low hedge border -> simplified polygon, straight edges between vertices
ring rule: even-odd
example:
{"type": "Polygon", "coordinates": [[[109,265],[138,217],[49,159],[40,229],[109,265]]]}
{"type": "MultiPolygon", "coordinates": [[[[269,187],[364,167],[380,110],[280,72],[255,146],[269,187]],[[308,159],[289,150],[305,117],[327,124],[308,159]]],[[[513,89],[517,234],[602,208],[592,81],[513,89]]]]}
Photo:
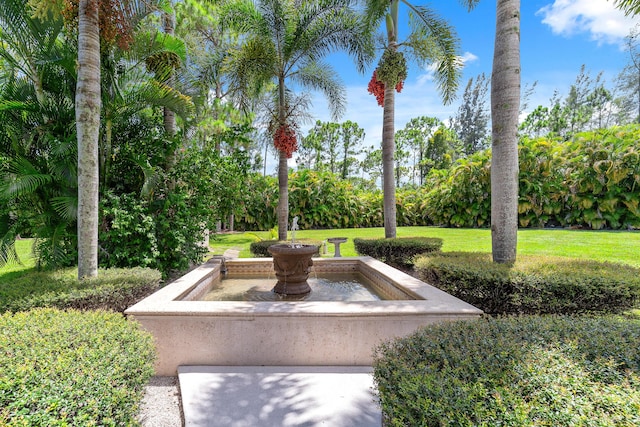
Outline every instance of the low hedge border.
{"type": "Polygon", "coordinates": [[[496,318],[433,325],[404,338],[384,344],[375,351],[374,376],[387,426],[437,426],[441,427],[494,426],[513,427],[549,425],[558,427],[583,426],[640,426],[640,320],[608,317],[597,318],[585,317],[526,316],[522,317],[496,318]]]}
{"type": "Polygon", "coordinates": [[[359,238],[354,238],[354,247],[358,254],[369,256],[380,260],[384,262],[399,265],[408,266],[413,264],[413,258],[417,255],[427,253],[437,252],[441,249],[443,242],[441,238],[415,237],[404,237],[400,238],[367,239],[359,238]]]}
{"type": "MultiPolygon", "coordinates": [[[[290,241],[266,240],[254,242],[250,243],[250,250],[252,254],[256,257],[271,257],[271,255],[268,251],[269,247],[276,244],[290,244],[290,241]]],[[[314,245],[317,247],[318,251],[316,255],[319,255],[319,253],[322,243],[315,240],[309,239],[296,239],[296,243],[308,245],[314,245]]]]}
{"type": "Polygon", "coordinates": [[[640,298],[640,269],[624,265],[585,260],[556,257],[519,255],[514,265],[492,263],[490,254],[480,253],[450,252],[417,257],[414,267],[419,278],[481,309],[488,314],[556,314],[620,312],[633,307],[640,298]]]}
{"type": "Polygon", "coordinates": [[[101,311],[63,311],[47,307],[19,313],[5,313],[0,316],[0,407],[0,425],[7,426],[98,426],[138,425],[136,417],[146,384],[154,372],[155,353],[151,335],[143,331],[136,322],[126,320],[120,313],[101,311]]]}
{"type": "Polygon", "coordinates": [[[27,310],[38,307],[54,307],[62,309],[77,309],[81,310],[106,309],[122,312],[128,307],[158,289],[162,274],[156,270],[145,268],[128,268],[126,269],[110,269],[100,270],[97,278],[91,278],[78,282],[77,277],[77,269],[67,269],[54,271],[34,272],[23,275],[8,283],[0,285],[0,312],[10,311],[14,312],[27,310]]]}

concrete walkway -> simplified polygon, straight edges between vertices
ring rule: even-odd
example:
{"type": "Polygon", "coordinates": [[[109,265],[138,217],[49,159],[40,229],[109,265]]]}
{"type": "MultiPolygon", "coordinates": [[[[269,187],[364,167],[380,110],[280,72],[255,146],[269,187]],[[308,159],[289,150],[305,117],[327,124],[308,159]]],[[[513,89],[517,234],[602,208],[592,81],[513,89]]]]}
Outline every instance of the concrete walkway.
{"type": "Polygon", "coordinates": [[[383,422],[375,391],[371,367],[239,366],[181,366],[178,370],[184,417],[185,427],[308,427],[324,426],[337,427],[380,427],[383,422]]]}

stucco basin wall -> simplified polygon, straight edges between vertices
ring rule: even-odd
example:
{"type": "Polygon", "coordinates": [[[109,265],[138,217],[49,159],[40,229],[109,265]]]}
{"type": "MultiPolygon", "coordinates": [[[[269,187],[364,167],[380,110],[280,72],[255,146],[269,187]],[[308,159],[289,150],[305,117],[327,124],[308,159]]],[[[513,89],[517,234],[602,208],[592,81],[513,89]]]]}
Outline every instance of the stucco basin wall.
{"type": "MultiPolygon", "coordinates": [[[[372,364],[373,349],[383,341],[409,334],[421,326],[436,322],[478,318],[482,311],[440,290],[370,257],[353,257],[349,258],[314,258],[315,272],[359,272],[368,278],[390,300],[363,302],[298,301],[284,302],[202,301],[196,300],[219,281],[221,264],[217,262],[206,263],[173,282],[126,310],[126,314],[134,318],[155,337],[158,358],[156,365],[156,375],[175,375],[179,365],[263,365],[286,366],[304,365],[367,366],[372,364]]],[[[271,258],[225,260],[228,274],[254,274],[273,278],[271,258]]]]}

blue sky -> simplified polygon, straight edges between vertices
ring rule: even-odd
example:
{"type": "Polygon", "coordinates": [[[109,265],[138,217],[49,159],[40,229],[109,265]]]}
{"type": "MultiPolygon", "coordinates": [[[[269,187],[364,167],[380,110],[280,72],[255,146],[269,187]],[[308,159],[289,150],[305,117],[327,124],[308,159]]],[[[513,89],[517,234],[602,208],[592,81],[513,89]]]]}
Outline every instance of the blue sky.
{"type": "MultiPolygon", "coordinates": [[[[529,102],[530,109],[538,105],[547,105],[555,89],[565,95],[577,76],[583,63],[594,79],[601,70],[606,83],[612,84],[615,77],[629,60],[628,54],[623,50],[624,39],[636,23],[640,23],[640,17],[629,18],[614,8],[611,0],[521,0],[521,58],[523,86],[537,81],[537,87],[529,102]]],[[[469,79],[483,73],[490,77],[492,64],[495,26],[495,1],[484,0],[470,13],[456,0],[425,1],[415,0],[413,4],[424,4],[434,9],[454,26],[461,41],[461,55],[466,63],[460,83],[461,92],[469,79]]],[[[368,94],[366,88],[375,64],[364,75],[358,74],[351,60],[343,55],[334,55],[329,58],[346,86],[348,104],[346,113],[339,121],[351,120],[358,123],[366,132],[365,145],[380,145],[382,126],[382,108],[377,105],[373,96],[368,94]]],[[[412,65],[403,92],[396,95],[396,130],[404,127],[411,118],[423,115],[437,117],[444,121],[454,115],[459,105],[461,94],[449,106],[444,106],[430,78],[430,71],[412,65]]],[[[322,95],[314,94],[311,112],[315,119],[326,121],[331,120],[322,95]]],[[[303,135],[311,126],[302,126],[303,135]]]]}

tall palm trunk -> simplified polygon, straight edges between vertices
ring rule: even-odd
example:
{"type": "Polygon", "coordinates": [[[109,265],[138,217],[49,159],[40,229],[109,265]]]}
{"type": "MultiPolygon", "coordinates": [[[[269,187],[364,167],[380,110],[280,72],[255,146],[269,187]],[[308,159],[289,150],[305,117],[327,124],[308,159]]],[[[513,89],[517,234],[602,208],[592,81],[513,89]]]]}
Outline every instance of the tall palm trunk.
{"type": "Polygon", "coordinates": [[[99,136],[101,98],[100,87],[100,53],[98,0],[81,0],[79,4],[78,47],[78,74],[76,96],[76,121],[78,144],[78,278],[96,277],[98,272],[97,252],[98,238],[98,202],[99,168],[98,144],[99,136]]]}
{"type": "MultiPolygon", "coordinates": [[[[395,131],[394,123],[395,119],[395,85],[385,82],[383,114],[382,156],[383,164],[383,211],[385,234],[386,238],[396,238],[396,201],[394,171],[395,131]]],[[[387,39],[388,41],[387,49],[397,51],[397,36],[398,10],[399,4],[398,0],[392,0],[390,6],[390,12],[386,18],[387,39]]]]}
{"type": "Polygon", "coordinates": [[[396,202],[394,168],[394,156],[395,146],[394,135],[395,131],[394,126],[395,92],[394,86],[387,84],[385,87],[383,111],[383,135],[382,139],[383,185],[384,225],[386,238],[396,238],[396,202]]]}
{"type": "Polygon", "coordinates": [[[494,262],[503,263],[515,262],[516,256],[518,220],[518,146],[517,132],[520,95],[520,0],[497,0],[497,16],[491,90],[492,136],[491,199],[492,254],[494,262]]]}
{"type": "MultiPolygon", "coordinates": [[[[288,197],[288,161],[286,153],[279,149],[278,183],[279,181],[279,198],[277,210],[278,222],[278,239],[282,241],[287,239],[288,218],[289,214],[288,197]]],[[[280,75],[278,90],[278,126],[285,125],[286,115],[285,86],[284,78],[280,75]]]]}

